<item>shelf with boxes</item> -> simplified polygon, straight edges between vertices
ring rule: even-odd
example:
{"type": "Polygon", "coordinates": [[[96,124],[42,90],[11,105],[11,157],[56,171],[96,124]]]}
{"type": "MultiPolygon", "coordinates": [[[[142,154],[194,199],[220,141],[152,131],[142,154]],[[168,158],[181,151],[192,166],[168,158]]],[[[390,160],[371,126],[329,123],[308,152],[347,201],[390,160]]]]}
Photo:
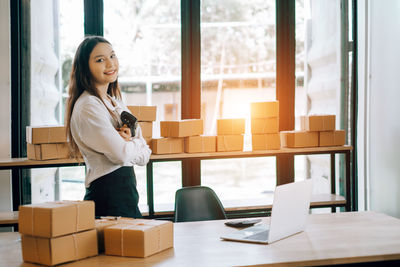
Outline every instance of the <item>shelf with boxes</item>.
{"type": "MultiPolygon", "coordinates": [[[[204,160],[211,159],[257,157],[263,157],[285,155],[330,154],[332,184],[331,189],[331,194],[326,197],[326,205],[334,207],[343,206],[342,198],[340,203],[329,201],[336,195],[335,184],[335,154],[345,154],[345,204],[346,210],[356,210],[352,203],[356,203],[355,183],[350,176],[350,156],[351,146],[344,146],[344,131],[334,130],[335,124],[335,117],[331,115],[302,116],[302,129],[298,131],[279,132],[279,102],[273,101],[271,102],[259,102],[251,104],[251,117],[252,151],[243,151],[243,135],[245,131],[245,119],[241,118],[227,119],[217,119],[217,136],[204,136],[203,120],[198,119],[171,121],[160,121],[160,133],[162,137],[152,139],[152,131],[153,123],[156,119],[156,106],[128,106],[129,110],[137,117],[142,129],[143,136],[152,148],[153,152],[147,165],[147,187],[148,213],[150,217],[156,215],[154,208],[153,181],[153,163],[160,161],[183,161],[193,159],[204,160]]],[[[10,159],[0,160],[0,169],[10,169],[17,170],[23,168],[58,167],[84,164],[83,160],[65,158],[61,159],[43,160],[19,159],[10,159]]],[[[48,138],[56,135],[50,132],[46,132],[39,135],[47,137],[46,142],[50,142],[48,138]]],[[[64,142],[65,140],[50,141],[54,143],[64,142]]],[[[14,186],[20,186],[16,180],[14,186]]],[[[15,200],[13,204],[19,204],[15,200]]]]}

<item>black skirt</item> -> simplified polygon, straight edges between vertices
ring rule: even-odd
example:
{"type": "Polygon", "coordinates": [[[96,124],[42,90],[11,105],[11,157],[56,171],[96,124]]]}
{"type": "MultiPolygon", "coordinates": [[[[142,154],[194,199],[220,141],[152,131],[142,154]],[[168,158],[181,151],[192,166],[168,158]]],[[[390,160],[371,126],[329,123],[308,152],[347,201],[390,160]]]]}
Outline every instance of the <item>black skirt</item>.
{"type": "Polygon", "coordinates": [[[93,181],[87,189],[86,187],[86,192],[84,200],[93,200],[95,203],[95,217],[106,216],[118,216],[134,218],[141,218],[142,216],[139,210],[138,205],[139,195],[136,186],[136,179],[133,167],[122,167],[93,181]]]}

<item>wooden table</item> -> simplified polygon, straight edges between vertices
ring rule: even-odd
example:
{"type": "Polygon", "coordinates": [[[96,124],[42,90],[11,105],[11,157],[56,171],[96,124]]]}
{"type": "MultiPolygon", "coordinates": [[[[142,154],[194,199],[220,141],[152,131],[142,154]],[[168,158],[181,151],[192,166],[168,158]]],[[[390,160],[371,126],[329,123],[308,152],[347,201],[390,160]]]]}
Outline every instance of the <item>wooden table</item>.
{"type": "MultiPolygon", "coordinates": [[[[223,220],[199,222],[179,223],[174,223],[174,247],[147,258],[132,258],[101,255],[63,265],[68,267],[93,266],[146,266],[230,266],[282,264],[291,265],[321,265],[396,260],[400,260],[400,220],[380,213],[372,212],[348,212],[344,213],[320,214],[310,215],[306,231],[268,245],[223,241],[218,238],[221,234],[236,230],[223,225],[223,220]]],[[[14,267],[19,266],[36,266],[22,262],[19,233],[13,233],[0,233],[0,266],[14,267]]],[[[269,218],[262,218],[263,222],[268,222],[269,218]]]]}

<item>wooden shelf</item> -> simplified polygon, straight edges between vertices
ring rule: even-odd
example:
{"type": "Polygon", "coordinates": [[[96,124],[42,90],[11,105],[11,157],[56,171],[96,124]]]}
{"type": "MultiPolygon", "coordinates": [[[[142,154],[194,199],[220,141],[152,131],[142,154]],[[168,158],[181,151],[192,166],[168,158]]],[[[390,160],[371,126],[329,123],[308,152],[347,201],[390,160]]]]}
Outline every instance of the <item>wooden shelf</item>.
{"type": "Polygon", "coordinates": [[[4,226],[8,225],[17,224],[18,222],[18,211],[12,211],[8,212],[0,212],[0,226],[4,226]]]}
{"type": "MultiPolygon", "coordinates": [[[[282,148],[278,150],[268,150],[246,151],[223,152],[201,153],[185,153],[173,154],[151,155],[150,160],[155,161],[160,161],[192,159],[196,158],[199,159],[208,159],[227,158],[273,156],[284,154],[325,154],[343,151],[348,151],[353,149],[352,146],[336,146],[334,147],[322,147],[300,148],[282,148]]],[[[30,160],[26,158],[4,158],[0,160],[0,169],[21,168],[40,167],[63,166],[84,164],[83,159],[79,160],[71,159],[39,160],[30,160]]]]}

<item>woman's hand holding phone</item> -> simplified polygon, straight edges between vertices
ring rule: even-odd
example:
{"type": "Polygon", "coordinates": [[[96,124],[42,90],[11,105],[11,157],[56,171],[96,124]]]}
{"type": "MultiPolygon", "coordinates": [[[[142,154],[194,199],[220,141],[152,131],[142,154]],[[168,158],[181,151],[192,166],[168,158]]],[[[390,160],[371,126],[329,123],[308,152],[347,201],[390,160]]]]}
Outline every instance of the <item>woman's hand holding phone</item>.
{"type": "Polygon", "coordinates": [[[121,128],[117,128],[117,130],[121,137],[126,141],[131,141],[131,132],[130,128],[125,125],[124,124],[121,128]]]}

